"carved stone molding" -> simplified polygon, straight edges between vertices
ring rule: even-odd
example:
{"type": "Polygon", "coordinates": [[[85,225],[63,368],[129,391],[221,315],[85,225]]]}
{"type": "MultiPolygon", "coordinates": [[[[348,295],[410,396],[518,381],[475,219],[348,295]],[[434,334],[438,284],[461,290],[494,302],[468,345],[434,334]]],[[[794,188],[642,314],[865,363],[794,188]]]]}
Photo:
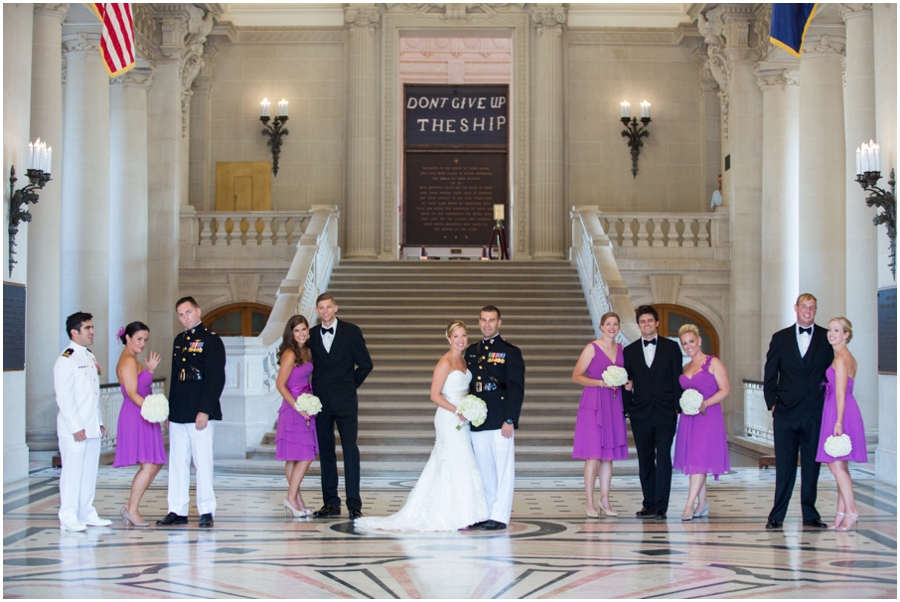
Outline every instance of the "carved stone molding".
{"type": "Polygon", "coordinates": [[[300,28],[287,30],[267,28],[242,28],[236,32],[237,43],[274,44],[284,44],[335,43],[343,44],[343,29],[331,29],[327,30],[317,29],[304,29],[300,28]]]}
{"type": "Polygon", "coordinates": [[[110,80],[110,86],[137,86],[149,88],[152,83],[153,76],[156,70],[152,68],[135,68],[122,75],[110,80]]]}
{"type": "Polygon", "coordinates": [[[846,22],[850,19],[857,17],[872,17],[873,13],[871,3],[847,4],[838,4],[842,19],[846,22]]]}
{"type": "Polygon", "coordinates": [[[60,23],[64,21],[69,9],[69,4],[34,4],[34,12],[56,17],[59,19],[60,23]]]}
{"type": "Polygon", "coordinates": [[[85,53],[99,52],[100,48],[100,35],[98,34],[81,32],[76,34],[63,35],[63,54],[79,52],[87,52],[85,53]]]}
{"type": "Polygon", "coordinates": [[[627,28],[611,28],[596,31],[582,30],[568,30],[567,43],[571,45],[584,44],[601,45],[605,44],[618,45],[676,45],[680,42],[672,31],[650,29],[644,30],[638,30],[627,28]]]}
{"type": "Polygon", "coordinates": [[[803,47],[802,58],[833,58],[838,59],[844,55],[845,47],[845,37],[826,35],[817,36],[806,36],[803,47]]]}
{"type": "Polygon", "coordinates": [[[762,90],[779,87],[785,91],[792,86],[799,86],[799,65],[792,67],[786,67],[782,64],[761,63],[756,64],[753,69],[757,77],[757,84],[762,90]]]}
{"type": "Polygon", "coordinates": [[[344,9],[344,16],[346,25],[353,36],[360,29],[366,29],[369,35],[374,35],[381,21],[382,9],[375,7],[364,7],[352,6],[344,9]]]}
{"type": "Polygon", "coordinates": [[[774,47],[771,43],[770,38],[770,30],[772,7],[771,3],[760,4],[760,9],[758,10],[754,24],[754,29],[757,39],[756,49],[760,60],[764,60],[769,54],[774,47]]]}
{"type": "Polygon", "coordinates": [[[154,52],[153,37],[157,27],[157,23],[153,15],[152,5],[144,3],[132,3],[132,14],[134,27],[135,41],[137,56],[148,61],[154,59],[154,52]]]}
{"type": "Polygon", "coordinates": [[[567,20],[567,9],[560,7],[536,7],[531,9],[531,13],[532,21],[538,36],[542,36],[546,28],[550,28],[554,30],[557,36],[562,36],[567,20]]]}

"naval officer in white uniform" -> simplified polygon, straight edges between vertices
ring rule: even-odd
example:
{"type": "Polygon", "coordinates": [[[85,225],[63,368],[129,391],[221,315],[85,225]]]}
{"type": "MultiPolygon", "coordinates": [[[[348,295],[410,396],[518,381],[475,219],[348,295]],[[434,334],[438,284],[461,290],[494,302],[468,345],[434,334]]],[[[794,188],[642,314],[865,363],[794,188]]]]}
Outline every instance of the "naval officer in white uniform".
{"type": "Polygon", "coordinates": [[[100,518],[93,505],[102,437],[105,433],[99,403],[99,385],[100,369],[95,357],[87,347],[93,342],[94,330],[91,313],[78,312],[66,318],[66,326],[71,342],[56,361],[53,372],[57,403],[59,407],[57,422],[59,447],[62,459],[62,470],[60,480],[60,508],[59,513],[60,529],[70,531],[83,531],[89,526],[108,526],[113,522],[100,518]]]}

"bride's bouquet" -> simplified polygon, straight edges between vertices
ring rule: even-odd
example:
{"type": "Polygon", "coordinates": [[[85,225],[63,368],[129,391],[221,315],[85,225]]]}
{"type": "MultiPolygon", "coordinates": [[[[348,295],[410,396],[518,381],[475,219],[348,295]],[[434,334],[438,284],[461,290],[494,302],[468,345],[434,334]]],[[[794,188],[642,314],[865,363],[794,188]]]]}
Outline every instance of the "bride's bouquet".
{"type": "Polygon", "coordinates": [[[167,398],[161,394],[151,394],[145,398],[141,408],[141,416],[147,421],[153,423],[162,423],[168,418],[169,412],[169,404],[167,398]]]}
{"type": "MultiPolygon", "coordinates": [[[[457,408],[457,413],[460,414],[474,426],[478,427],[483,424],[487,416],[487,407],[485,402],[477,396],[471,394],[462,399],[457,408]]],[[[463,424],[459,424],[455,429],[460,430],[463,424]]]]}
{"type": "MultiPolygon", "coordinates": [[[[689,415],[697,415],[700,411],[700,407],[704,400],[702,394],[695,389],[685,389],[680,399],[680,405],[684,414],[689,415]]],[[[705,412],[701,413],[705,416],[705,412]]]]}
{"type": "Polygon", "coordinates": [[[614,387],[613,392],[614,398],[617,394],[617,388],[627,383],[628,379],[627,371],[622,367],[612,365],[608,367],[601,375],[602,380],[610,387],[614,387]]]}
{"type": "MultiPolygon", "coordinates": [[[[309,393],[302,393],[297,399],[293,407],[300,413],[305,412],[308,416],[313,416],[322,411],[322,405],[320,399],[316,396],[309,393]]],[[[306,420],[306,426],[310,426],[310,421],[306,420]]]]}
{"type": "Polygon", "coordinates": [[[849,455],[852,450],[852,445],[850,437],[846,434],[842,434],[838,437],[832,436],[828,436],[824,444],[824,451],[833,458],[840,458],[849,455]]]}

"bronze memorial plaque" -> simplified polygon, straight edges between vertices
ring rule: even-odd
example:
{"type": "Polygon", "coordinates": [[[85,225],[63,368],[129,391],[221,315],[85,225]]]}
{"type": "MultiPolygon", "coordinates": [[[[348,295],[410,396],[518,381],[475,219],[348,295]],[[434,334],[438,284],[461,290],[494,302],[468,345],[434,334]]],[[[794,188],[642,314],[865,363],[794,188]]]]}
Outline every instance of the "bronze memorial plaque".
{"type": "Polygon", "coordinates": [[[488,244],[494,224],[493,215],[493,204],[505,204],[507,196],[507,153],[466,153],[452,152],[442,153],[407,153],[407,192],[405,220],[406,243],[412,245],[467,246],[483,246],[488,244]]]}

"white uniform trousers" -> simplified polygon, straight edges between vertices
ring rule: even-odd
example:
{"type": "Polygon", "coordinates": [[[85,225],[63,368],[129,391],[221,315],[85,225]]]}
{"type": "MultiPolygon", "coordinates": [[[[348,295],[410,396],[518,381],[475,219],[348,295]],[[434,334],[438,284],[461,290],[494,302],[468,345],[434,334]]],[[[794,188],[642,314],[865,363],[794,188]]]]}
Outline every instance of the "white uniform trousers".
{"type": "Polygon", "coordinates": [[[216,501],[213,485],[213,421],[209,421],[205,429],[198,431],[194,423],[169,423],[169,474],[167,499],[168,503],[168,511],[181,516],[189,516],[190,467],[192,458],[196,471],[196,500],[199,514],[210,514],[215,515],[216,501]]]}
{"type": "Polygon", "coordinates": [[[502,436],[502,431],[498,429],[471,433],[475,456],[482,477],[488,509],[490,513],[490,519],[501,523],[508,524],[510,519],[514,496],[515,470],[514,437],[508,439],[502,436]]]}
{"type": "Polygon", "coordinates": [[[96,520],[98,515],[93,506],[101,445],[100,438],[89,438],[78,443],[71,435],[58,438],[62,462],[62,469],[59,483],[60,491],[60,509],[58,515],[61,523],[68,525],[83,524],[90,519],[96,520]]]}

